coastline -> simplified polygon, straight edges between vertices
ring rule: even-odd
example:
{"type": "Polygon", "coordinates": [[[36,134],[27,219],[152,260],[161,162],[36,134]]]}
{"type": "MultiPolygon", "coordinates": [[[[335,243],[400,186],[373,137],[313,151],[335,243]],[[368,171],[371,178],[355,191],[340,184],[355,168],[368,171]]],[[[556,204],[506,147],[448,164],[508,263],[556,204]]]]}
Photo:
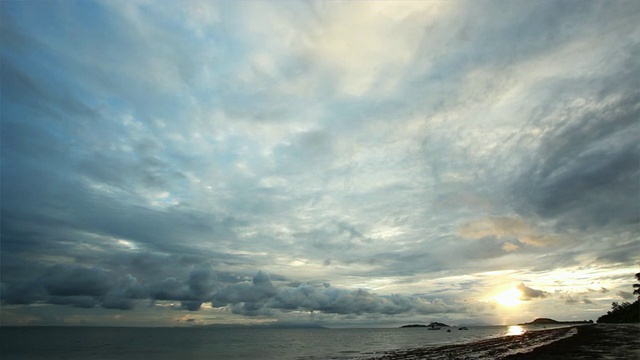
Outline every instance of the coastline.
{"type": "Polygon", "coordinates": [[[487,359],[522,360],[545,359],[569,360],[574,359],[640,359],[640,324],[599,324],[574,326],[545,330],[532,331],[519,335],[506,336],[481,340],[472,343],[418,348],[392,351],[367,359],[382,359],[386,360],[415,359],[487,359]]]}
{"type": "Polygon", "coordinates": [[[640,359],[640,324],[596,324],[598,325],[581,326],[577,327],[578,333],[570,338],[562,339],[527,353],[508,356],[503,359],[508,360],[530,360],[543,358],[552,360],[573,359],[640,359]]]}

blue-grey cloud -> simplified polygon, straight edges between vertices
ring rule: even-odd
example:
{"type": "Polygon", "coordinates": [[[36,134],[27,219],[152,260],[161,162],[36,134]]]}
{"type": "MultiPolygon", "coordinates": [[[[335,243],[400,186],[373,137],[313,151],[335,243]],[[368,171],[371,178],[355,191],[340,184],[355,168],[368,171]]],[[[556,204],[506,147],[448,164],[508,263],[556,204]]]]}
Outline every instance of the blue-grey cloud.
{"type": "MultiPolygon", "coordinates": [[[[507,278],[536,283],[550,293],[565,285],[556,276],[590,267],[597,269],[579,281],[618,289],[624,277],[608,275],[613,267],[632,268],[637,260],[640,180],[638,61],[637,2],[619,1],[614,5],[575,1],[407,3],[292,3],[281,6],[265,3],[166,4],[91,2],[61,6],[55,3],[0,2],[3,52],[0,67],[1,173],[1,301],[11,305],[45,303],[88,308],[92,311],[127,310],[141,313],[143,301],[188,311],[223,311],[231,314],[268,317],[323,316],[330,321],[438,313],[467,318],[485,302],[484,294],[506,285],[507,278]]],[[[539,296],[538,290],[521,286],[529,299],[539,296]]]]}
{"type": "Polygon", "coordinates": [[[57,265],[47,270],[47,272],[37,279],[46,290],[48,294],[55,296],[102,296],[106,294],[112,286],[112,280],[110,274],[103,269],[97,268],[92,268],[88,269],[75,266],[61,265],[57,265]]]}
{"type": "Polygon", "coordinates": [[[15,286],[3,286],[1,301],[6,304],[28,304],[36,302],[85,308],[101,307],[106,309],[131,310],[135,308],[135,300],[168,301],[180,301],[179,309],[198,311],[205,302],[217,307],[229,307],[233,313],[251,316],[297,311],[316,312],[343,315],[354,314],[358,315],[367,314],[389,315],[410,314],[423,315],[464,311],[464,306],[448,304],[439,299],[431,301],[419,296],[393,295],[380,295],[363,289],[351,290],[336,288],[327,283],[317,284],[303,283],[274,285],[267,273],[259,272],[247,281],[220,284],[217,280],[218,276],[204,263],[193,268],[186,280],[171,278],[145,284],[128,274],[116,282],[111,281],[111,276],[102,269],[56,266],[27,286],[22,283],[15,286]]]}
{"type": "Polygon", "coordinates": [[[632,195],[640,192],[640,170],[637,165],[640,161],[640,149],[636,140],[640,132],[640,103],[638,103],[638,92],[631,87],[621,87],[618,94],[623,96],[604,108],[576,115],[577,119],[549,134],[543,140],[539,159],[534,159],[531,168],[526,171],[516,191],[536,213],[544,217],[558,218],[561,224],[580,228],[599,227],[610,225],[626,226],[637,224],[640,214],[632,195]]]}

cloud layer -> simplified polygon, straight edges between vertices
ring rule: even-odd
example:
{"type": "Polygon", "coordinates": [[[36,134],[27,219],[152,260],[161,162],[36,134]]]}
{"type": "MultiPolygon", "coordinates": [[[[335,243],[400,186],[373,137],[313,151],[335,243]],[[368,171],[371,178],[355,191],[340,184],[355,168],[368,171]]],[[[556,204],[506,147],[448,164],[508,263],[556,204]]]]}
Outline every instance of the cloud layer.
{"type": "MultiPolygon", "coordinates": [[[[570,296],[585,299],[590,288],[608,287],[614,290],[596,301],[605,306],[616,292],[625,292],[639,261],[640,119],[638,3],[629,0],[608,4],[577,1],[509,2],[351,2],[251,3],[169,2],[160,7],[145,2],[88,2],[74,4],[1,2],[2,30],[1,104],[2,197],[1,250],[2,302],[11,306],[3,318],[16,323],[35,308],[21,305],[45,303],[95,309],[127,310],[144,318],[143,304],[177,310],[246,315],[248,320],[293,317],[301,321],[351,322],[392,320],[396,314],[487,321],[498,319],[500,310],[487,299],[505,286],[520,285],[531,311],[552,312],[570,296]]],[[[595,305],[571,307],[576,317],[590,318],[595,305]]]]}

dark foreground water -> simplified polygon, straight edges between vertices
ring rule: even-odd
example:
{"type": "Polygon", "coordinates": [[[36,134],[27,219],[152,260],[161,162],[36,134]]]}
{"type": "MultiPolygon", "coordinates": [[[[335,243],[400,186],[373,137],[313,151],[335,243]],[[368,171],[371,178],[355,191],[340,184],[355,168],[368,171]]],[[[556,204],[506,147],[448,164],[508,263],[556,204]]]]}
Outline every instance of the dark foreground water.
{"type": "MultiPolygon", "coordinates": [[[[387,329],[277,329],[255,328],[131,328],[96,327],[0,327],[0,358],[5,359],[236,359],[331,359],[376,358],[395,350],[447,344],[457,344],[536,331],[542,328],[528,327],[493,326],[489,327],[470,327],[466,331],[452,328],[451,332],[421,328],[387,329]]],[[[571,335],[568,331],[539,338],[547,342],[571,335]]]]}

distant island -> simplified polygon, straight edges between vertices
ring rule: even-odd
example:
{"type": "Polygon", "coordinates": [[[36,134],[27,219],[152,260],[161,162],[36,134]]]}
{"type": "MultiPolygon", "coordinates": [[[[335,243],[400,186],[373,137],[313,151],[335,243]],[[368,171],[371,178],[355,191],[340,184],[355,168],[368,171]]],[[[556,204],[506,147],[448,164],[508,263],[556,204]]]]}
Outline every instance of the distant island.
{"type": "Polygon", "coordinates": [[[527,322],[519,324],[517,325],[544,325],[565,324],[580,324],[593,323],[593,321],[592,320],[572,321],[558,321],[553,319],[547,318],[537,318],[531,322],[527,322]]]}
{"type": "Polygon", "coordinates": [[[451,327],[448,325],[443,323],[437,322],[433,322],[428,325],[420,324],[414,324],[404,325],[400,327],[402,328],[406,328],[425,327],[451,327]]]}

